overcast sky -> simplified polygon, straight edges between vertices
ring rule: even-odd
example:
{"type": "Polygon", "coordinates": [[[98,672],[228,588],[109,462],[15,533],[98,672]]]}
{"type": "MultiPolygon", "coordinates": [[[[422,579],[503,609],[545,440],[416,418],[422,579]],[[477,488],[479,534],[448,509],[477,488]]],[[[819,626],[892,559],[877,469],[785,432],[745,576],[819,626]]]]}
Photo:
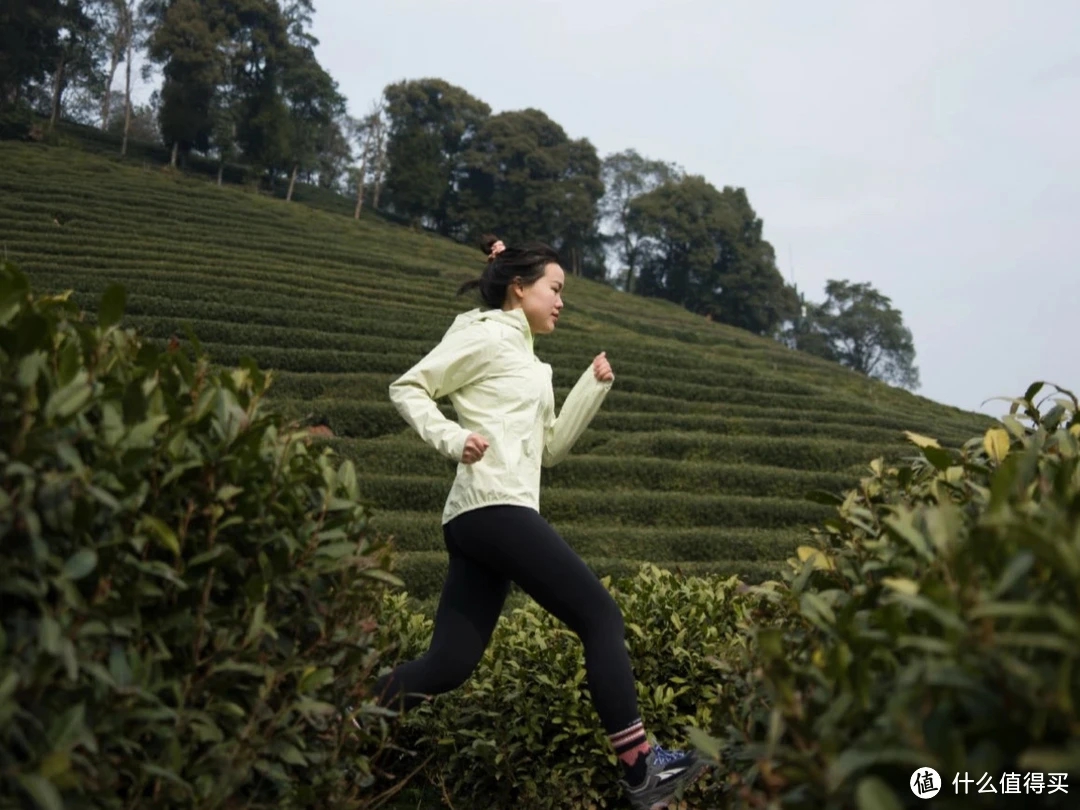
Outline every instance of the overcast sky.
{"type": "Polygon", "coordinates": [[[499,112],[534,107],[543,110],[574,138],[587,137],[602,155],[632,147],[649,157],[675,162],[713,184],[745,187],[783,271],[810,299],[821,300],[827,278],[870,282],[893,300],[914,335],[924,397],[997,416],[1009,405],[983,399],[1019,395],[1034,379],[1046,379],[1080,392],[1080,357],[1077,350],[1080,267],[1075,254],[1080,211],[1080,0],[944,0],[781,2],[597,0],[364,0],[314,0],[317,55],[347,97],[352,115],[364,114],[389,82],[435,76],[464,88],[499,112]]]}

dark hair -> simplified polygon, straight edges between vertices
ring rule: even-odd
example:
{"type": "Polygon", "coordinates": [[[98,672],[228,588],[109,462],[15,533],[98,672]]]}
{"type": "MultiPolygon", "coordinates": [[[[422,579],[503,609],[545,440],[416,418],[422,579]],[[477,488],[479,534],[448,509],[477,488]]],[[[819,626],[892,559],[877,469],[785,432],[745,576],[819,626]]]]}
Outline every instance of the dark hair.
{"type": "Polygon", "coordinates": [[[457,291],[458,295],[478,287],[483,303],[492,308],[502,308],[508,286],[518,278],[527,286],[542,278],[547,264],[561,262],[557,252],[546,244],[534,240],[518,246],[508,246],[494,257],[490,257],[491,248],[500,240],[494,234],[484,234],[480,241],[481,250],[490,258],[480,277],[463,283],[457,291]]]}

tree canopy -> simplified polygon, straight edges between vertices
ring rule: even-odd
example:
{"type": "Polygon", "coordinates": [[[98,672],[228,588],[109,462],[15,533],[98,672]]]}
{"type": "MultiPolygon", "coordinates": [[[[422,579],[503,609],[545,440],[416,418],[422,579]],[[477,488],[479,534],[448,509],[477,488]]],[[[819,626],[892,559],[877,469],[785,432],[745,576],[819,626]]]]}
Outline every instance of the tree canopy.
{"type": "Polygon", "coordinates": [[[241,166],[249,179],[282,190],[289,201],[298,182],[313,184],[354,198],[354,216],[359,217],[363,204],[454,239],[471,242],[491,231],[509,242],[541,238],[558,250],[568,273],[602,281],[631,294],[664,298],[698,314],[839,362],[862,373],[909,387],[919,385],[912,339],[899,311],[867,282],[830,281],[822,304],[803,303],[778,269],[774,250],[745,188],[719,187],[673,163],[628,148],[602,157],[588,137],[573,136],[541,109],[496,111],[465,89],[433,76],[388,84],[371,111],[359,120],[348,115],[348,102],[316,56],[312,0],[31,0],[0,5],[0,108],[31,106],[47,117],[51,128],[61,116],[124,134],[123,155],[129,132],[161,138],[175,165],[184,165],[192,153],[216,158],[220,184],[226,162],[241,166]],[[129,68],[137,53],[161,70],[162,81],[148,105],[131,105],[129,68]],[[121,62],[127,63],[123,104],[114,103],[113,79],[121,62]]]}

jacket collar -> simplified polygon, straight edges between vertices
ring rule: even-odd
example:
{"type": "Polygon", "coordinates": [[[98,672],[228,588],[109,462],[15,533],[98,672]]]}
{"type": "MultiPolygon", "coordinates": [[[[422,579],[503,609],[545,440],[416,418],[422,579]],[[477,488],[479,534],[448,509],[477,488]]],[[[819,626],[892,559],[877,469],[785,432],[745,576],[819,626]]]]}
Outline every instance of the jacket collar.
{"type": "Polygon", "coordinates": [[[484,320],[493,320],[504,324],[519,331],[524,338],[530,354],[534,354],[534,337],[523,310],[518,308],[507,311],[500,309],[483,309],[477,308],[458,315],[450,329],[450,331],[465,327],[471,323],[484,320]]]}

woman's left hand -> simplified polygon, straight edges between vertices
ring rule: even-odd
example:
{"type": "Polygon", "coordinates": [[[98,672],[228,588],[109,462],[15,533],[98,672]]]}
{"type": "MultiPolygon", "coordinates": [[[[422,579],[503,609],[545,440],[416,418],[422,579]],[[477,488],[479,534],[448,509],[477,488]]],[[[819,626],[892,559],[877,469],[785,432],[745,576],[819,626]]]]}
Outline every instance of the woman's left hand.
{"type": "Polygon", "coordinates": [[[594,358],[592,367],[596,378],[600,381],[609,381],[613,379],[613,373],[610,365],[606,358],[606,352],[602,352],[594,358]]]}

